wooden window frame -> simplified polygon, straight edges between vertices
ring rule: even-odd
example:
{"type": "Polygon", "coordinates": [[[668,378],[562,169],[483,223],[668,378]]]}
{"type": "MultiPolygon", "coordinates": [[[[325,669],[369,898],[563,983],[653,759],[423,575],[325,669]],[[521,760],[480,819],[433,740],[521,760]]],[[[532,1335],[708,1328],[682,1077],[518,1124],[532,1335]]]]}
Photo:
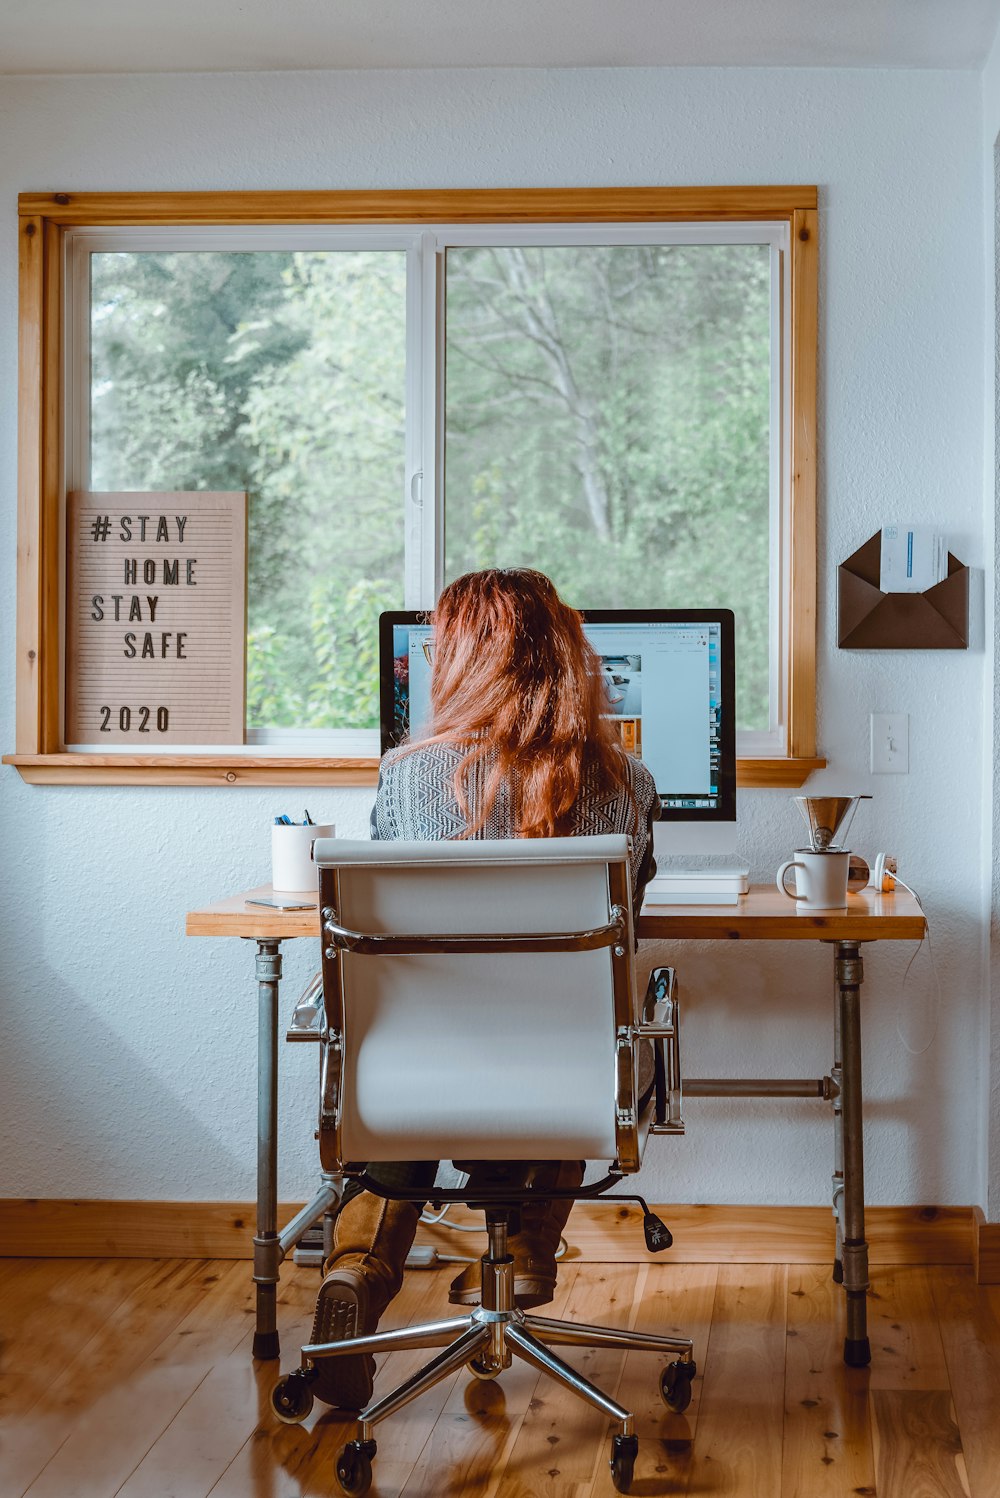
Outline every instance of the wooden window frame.
{"type": "Polygon", "coordinates": [[[31,193],[19,196],[19,348],[16,752],[3,757],[30,783],[71,784],[374,785],[378,759],[213,755],[103,755],[68,752],[64,749],[62,603],[64,568],[62,277],[64,234],[78,226],[314,224],[537,223],[782,220],[789,225],[791,422],[790,433],[789,609],[786,672],[788,747],[786,756],[738,760],[739,787],[794,787],[826,762],[816,756],[816,422],[818,215],[816,186],[701,188],[654,187],[353,192],[31,193]]]}

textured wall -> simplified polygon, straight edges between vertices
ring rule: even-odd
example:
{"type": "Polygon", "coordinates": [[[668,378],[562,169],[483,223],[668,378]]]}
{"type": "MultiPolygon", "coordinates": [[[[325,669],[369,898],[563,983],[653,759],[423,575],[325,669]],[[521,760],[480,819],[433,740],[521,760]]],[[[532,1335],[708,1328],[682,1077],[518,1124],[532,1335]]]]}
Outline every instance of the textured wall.
{"type": "Polygon", "coordinates": [[[984,1007],[984,1050],[991,1058],[983,1080],[982,1106],[987,1121],[983,1139],[985,1190],[984,1203],[990,1221],[1000,1220],[1000,921],[1000,785],[996,782],[1000,758],[1000,676],[997,671],[999,622],[995,614],[996,575],[1000,557],[1000,535],[995,521],[1000,500],[1000,444],[996,441],[1000,408],[1000,35],[982,73],[985,279],[986,301],[984,363],[984,424],[985,428],[984,497],[986,556],[993,556],[992,576],[987,576],[987,619],[993,619],[993,628],[986,640],[988,700],[992,709],[986,736],[984,795],[992,814],[984,817],[983,883],[988,899],[989,942],[989,977],[987,1001],[984,1007]]]}
{"type": "MultiPolygon", "coordinates": [[[[981,1201],[986,1140],[985,858],[990,700],[981,585],[976,594],[974,648],[963,654],[856,654],[835,649],[835,565],[887,518],[925,520],[946,528],[953,551],[980,570],[987,558],[983,496],[984,312],[982,118],[967,74],[862,71],[798,72],[699,69],[23,79],[0,82],[4,222],[0,234],[0,498],[0,743],[12,747],[15,512],[15,192],[22,189],[368,187],[648,183],[818,182],[822,199],[821,253],[819,742],[831,765],[809,788],[874,792],[856,821],[855,846],[865,853],[888,847],[927,904],[946,1007],[937,1025],[926,951],[899,988],[912,948],[868,948],[865,1006],[870,1201],[981,1201]],[[868,775],[868,713],[909,712],[911,773],[904,778],[868,775]]],[[[268,824],[275,809],[300,809],[283,791],[28,787],[9,769],[0,781],[5,948],[0,1152],[3,1195],[243,1198],[253,1189],[255,999],[249,946],[182,937],[184,909],[267,875],[268,824]]],[[[830,1059],[829,955],[824,948],[765,945],[676,951],[687,997],[686,1058],[691,1073],[822,1073],[830,1059]]],[[[831,1164],[827,1115],[817,1105],[702,1101],[688,1104],[689,1136],[653,1148],[643,1184],[654,1200],[824,1202],[831,1164]]],[[[282,1195],[305,1194],[311,1171],[314,1053],[289,1047],[283,1061],[282,1195]]],[[[740,797],[740,846],[756,878],[767,878],[799,837],[787,793],[757,791],[740,797]]],[[[365,830],[369,791],[309,792],[309,810],[350,834],[365,830]]],[[[301,943],[286,956],[289,1004],[314,959],[301,943]]]]}

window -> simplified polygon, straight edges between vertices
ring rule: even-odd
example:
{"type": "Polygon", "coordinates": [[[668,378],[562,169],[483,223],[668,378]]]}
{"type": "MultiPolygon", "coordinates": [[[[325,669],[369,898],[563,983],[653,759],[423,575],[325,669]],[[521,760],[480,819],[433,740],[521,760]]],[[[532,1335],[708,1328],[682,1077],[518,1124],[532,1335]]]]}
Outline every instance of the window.
{"type": "Polygon", "coordinates": [[[741,784],[801,784],[814,759],[815,189],[769,189],[394,194],[113,195],[72,200],[23,197],[21,489],[24,528],[20,589],[18,767],[29,779],[308,781],[369,780],[377,759],[376,615],[385,608],[430,607],[443,581],[474,566],[533,564],[551,573],[567,600],[581,607],[727,605],[737,612],[741,784]],[[66,491],[73,490],[246,489],[249,493],[247,742],[225,751],[194,745],[154,758],[63,742],[60,548],[66,491]]]}
{"type": "Polygon", "coordinates": [[[249,745],[378,754],[371,733],[378,728],[377,625],[381,610],[404,607],[407,320],[408,248],[353,232],[291,237],[282,232],[83,230],[67,235],[70,343],[67,401],[75,417],[67,458],[68,488],[101,491],[247,490],[248,524],[246,737],[249,745]]]}
{"type": "Polygon", "coordinates": [[[488,565],[534,565],[552,576],[568,601],[593,608],[727,606],[737,613],[738,723],[744,746],[777,753],[783,747],[779,658],[781,456],[771,437],[781,432],[781,259],[785,227],[713,225],[575,231],[533,235],[479,231],[480,244],[448,248],[445,274],[444,577],[488,565]]]}

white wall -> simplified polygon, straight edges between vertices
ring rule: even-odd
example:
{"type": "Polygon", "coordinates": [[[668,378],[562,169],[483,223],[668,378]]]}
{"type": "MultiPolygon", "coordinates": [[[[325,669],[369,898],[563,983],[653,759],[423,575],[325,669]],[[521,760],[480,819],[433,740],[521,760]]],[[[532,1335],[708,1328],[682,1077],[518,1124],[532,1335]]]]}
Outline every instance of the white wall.
{"type": "MultiPolygon", "coordinates": [[[[989,979],[987,1001],[984,1005],[984,1049],[991,1062],[983,1077],[982,1105],[986,1121],[983,1138],[986,1191],[984,1202],[990,1221],[1000,1219],[1000,926],[997,916],[1000,911],[1000,675],[997,670],[1000,621],[995,616],[995,602],[987,617],[993,617],[993,634],[987,638],[987,682],[991,689],[991,710],[984,742],[984,797],[993,814],[984,820],[983,874],[988,900],[984,923],[988,928],[989,979]]],[[[1000,557],[1000,536],[996,522],[997,506],[1000,501],[1000,450],[997,443],[997,415],[1000,398],[1000,335],[997,287],[1000,270],[998,259],[1000,210],[1000,34],[983,71],[983,136],[985,317],[984,322],[984,508],[987,554],[995,560],[986,593],[995,601],[996,573],[1000,557]]]]}
{"type": "MultiPolygon", "coordinates": [[[[13,747],[15,492],[15,194],[18,190],[776,183],[820,184],[821,254],[819,740],[831,766],[809,788],[875,793],[856,820],[855,847],[892,850],[929,910],[945,1005],[937,1028],[926,952],[899,991],[912,946],[865,949],[869,1201],[964,1203],[984,1200],[985,850],[989,684],[980,598],[973,649],[965,653],[855,653],[836,650],[835,565],[888,518],[930,521],[946,529],[955,554],[978,569],[990,564],[983,505],[984,309],[982,110],[968,73],[668,69],[18,79],[0,83],[3,224],[0,232],[0,557],[2,747],[13,747]],[[868,713],[887,709],[911,714],[911,772],[906,778],[868,775],[868,713]]],[[[267,876],[270,816],[301,801],[271,790],[29,788],[9,769],[2,772],[2,902],[8,933],[0,979],[4,1016],[0,1192],[6,1195],[241,1199],[253,1194],[255,998],[249,945],[183,938],[184,909],[267,876]]],[[[830,954],[820,946],[737,945],[676,951],[687,998],[686,1063],[691,1074],[820,1074],[830,1064],[830,954]]],[[[643,1183],[653,1200],[826,1202],[832,1159],[827,1110],[812,1103],[690,1101],[688,1137],[655,1147],[643,1183]]],[[[291,1048],[283,1058],[282,1196],[304,1195],[312,1175],[313,1051],[291,1048]]],[[[741,795],[741,847],[757,879],[767,879],[801,833],[788,792],[741,795]]],[[[309,792],[310,811],[348,833],[364,833],[370,791],[309,792]]],[[[287,950],[288,1006],[315,959],[303,943],[287,950]]]]}

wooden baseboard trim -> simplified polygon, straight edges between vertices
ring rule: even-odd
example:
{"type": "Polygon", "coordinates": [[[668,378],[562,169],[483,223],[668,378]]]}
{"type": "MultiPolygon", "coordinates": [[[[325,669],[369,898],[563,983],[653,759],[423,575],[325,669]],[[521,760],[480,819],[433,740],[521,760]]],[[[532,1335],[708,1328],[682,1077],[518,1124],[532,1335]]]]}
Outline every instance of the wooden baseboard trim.
{"type": "Polygon", "coordinates": [[[987,1222],[982,1208],[977,1206],[972,1209],[972,1252],[976,1283],[981,1284],[1000,1284],[1000,1223],[987,1222]]]}
{"type": "MultiPolygon", "coordinates": [[[[191,1258],[250,1259],[253,1255],[252,1239],[255,1229],[255,1205],[248,1203],[143,1201],[74,1199],[0,1199],[0,1256],[23,1256],[43,1258],[191,1258]]],[[[280,1205],[279,1222],[288,1221],[301,1204],[280,1205]]]]}
{"type": "MultiPolygon", "coordinates": [[[[251,1259],[255,1211],[250,1203],[9,1199],[0,1201],[0,1256],[55,1257],[144,1257],[251,1259]]],[[[676,1240],[667,1258],[674,1263],[822,1263],[832,1260],[834,1249],[833,1221],[829,1208],[805,1206],[673,1205],[655,1207],[676,1240]]],[[[986,1224],[978,1207],[899,1206],[867,1208],[866,1227],[872,1263],[941,1263],[974,1265],[980,1283],[1000,1283],[1000,1224],[986,1224]]],[[[607,1202],[577,1204],[568,1229],[569,1257],[594,1262],[646,1261],[639,1209],[607,1202]]],[[[486,1240],[477,1234],[456,1234],[445,1227],[420,1227],[417,1241],[435,1246],[444,1253],[477,1254],[486,1240]]],[[[454,1221],[472,1223],[478,1219],[465,1208],[452,1208],[454,1221]]],[[[286,1223],[301,1204],[281,1205],[278,1220],[286,1223]]]]}
{"type": "MultiPolygon", "coordinates": [[[[653,1207],[672,1232],[675,1243],[665,1258],[678,1263],[822,1263],[832,1261],[836,1239],[830,1208],[699,1204],[673,1204],[653,1207]]],[[[866,1212],[866,1230],[872,1263],[971,1263],[969,1207],[869,1207],[866,1212]]],[[[584,1203],[575,1208],[568,1228],[569,1257],[594,1262],[646,1259],[641,1212],[635,1207],[584,1203]]],[[[446,1252],[455,1252],[455,1234],[441,1228],[420,1228],[420,1238],[446,1252]]],[[[452,1209],[456,1220],[472,1222],[475,1217],[461,1209],[452,1209]]],[[[476,1237],[463,1235],[463,1241],[477,1243],[476,1237]]]]}

